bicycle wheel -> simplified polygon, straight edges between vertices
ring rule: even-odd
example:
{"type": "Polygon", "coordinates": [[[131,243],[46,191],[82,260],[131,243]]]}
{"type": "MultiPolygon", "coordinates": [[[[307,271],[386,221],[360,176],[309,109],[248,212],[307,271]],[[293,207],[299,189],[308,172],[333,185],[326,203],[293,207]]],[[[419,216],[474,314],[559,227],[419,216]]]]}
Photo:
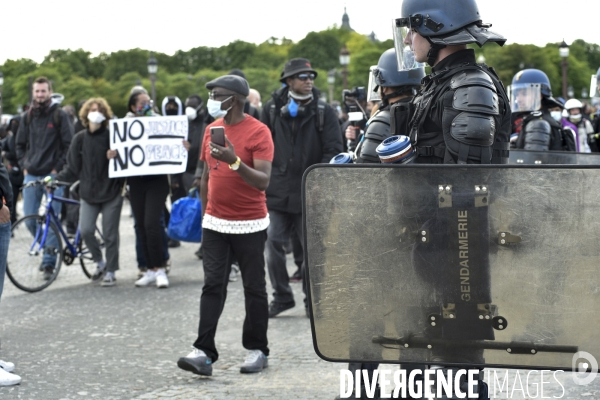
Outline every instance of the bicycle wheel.
{"type": "Polygon", "coordinates": [[[56,278],[62,265],[62,242],[58,229],[52,221],[49,225],[45,243],[42,249],[39,245],[46,231],[45,216],[30,215],[22,218],[13,225],[11,231],[12,235],[7,258],[7,275],[14,285],[23,291],[36,292],[48,287],[56,278]],[[44,267],[51,268],[52,272],[48,279],[44,279],[44,267]]]}
{"type": "MultiPolygon", "coordinates": [[[[91,278],[96,269],[96,264],[93,259],[91,254],[82,239],[80,239],[80,243],[78,245],[78,255],[82,269],[87,278],[91,278]]],[[[95,235],[101,250],[104,250],[105,245],[104,243],[104,239],[98,227],[96,227],[96,233],[95,235]]]]}

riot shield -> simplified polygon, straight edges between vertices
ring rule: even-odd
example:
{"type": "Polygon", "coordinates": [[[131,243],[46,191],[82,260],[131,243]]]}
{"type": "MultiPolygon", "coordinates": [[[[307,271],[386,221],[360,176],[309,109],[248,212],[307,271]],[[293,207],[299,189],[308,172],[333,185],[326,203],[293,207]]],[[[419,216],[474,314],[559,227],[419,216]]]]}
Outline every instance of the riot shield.
{"type": "Polygon", "coordinates": [[[566,165],[570,164],[579,165],[600,165],[600,153],[584,153],[557,151],[539,151],[516,149],[510,149],[509,164],[536,165],[544,164],[547,165],[566,165]]]}
{"type": "Polygon", "coordinates": [[[600,314],[595,311],[600,299],[600,221],[596,218],[600,204],[600,170],[589,167],[404,165],[400,166],[322,165],[308,169],[303,179],[304,225],[311,320],[315,350],[322,359],[341,362],[417,363],[449,365],[572,370],[573,357],[579,350],[600,358],[600,314]]]}

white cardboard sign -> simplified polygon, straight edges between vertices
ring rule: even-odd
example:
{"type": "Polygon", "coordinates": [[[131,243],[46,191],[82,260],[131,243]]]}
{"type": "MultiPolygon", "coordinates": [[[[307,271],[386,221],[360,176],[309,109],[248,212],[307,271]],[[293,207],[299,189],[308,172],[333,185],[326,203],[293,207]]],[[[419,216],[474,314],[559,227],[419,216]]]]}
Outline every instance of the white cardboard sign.
{"type": "Polygon", "coordinates": [[[188,135],[188,121],[187,116],[166,116],[162,117],[146,117],[115,119],[109,121],[110,141],[110,148],[117,151],[117,157],[111,160],[109,167],[109,178],[146,175],[167,174],[175,174],[184,172],[186,168],[188,155],[182,142],[188,135]]]}

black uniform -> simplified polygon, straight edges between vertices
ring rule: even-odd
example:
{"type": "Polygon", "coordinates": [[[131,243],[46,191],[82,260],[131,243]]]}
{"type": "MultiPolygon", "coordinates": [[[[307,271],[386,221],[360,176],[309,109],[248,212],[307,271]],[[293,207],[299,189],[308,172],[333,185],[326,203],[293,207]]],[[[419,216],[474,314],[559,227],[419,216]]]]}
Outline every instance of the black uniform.
{"type": "Polygon", "coordinates": [[[424,79],[424,87],[412,104],[413,109],[408,118],[396,125],[396,134],[404,134],[409,130],[412,145],[417,151],[416,163],[485,164],[499,164],[508,162],[509,141],[511,128],[511,111],[504,87],[493,70],[486,66],[476,64],[474,50],[467,49],[456,52],[445,58],[433,67],[432,73],[424,79]]]}
{"type": "Polygon", "coordinates": [[[541,110],[530,113],[524,115],[516,114],[513,119],[513,131],[519,133],[516,144],[516,148],[528,150],[549,151],[576,151],[576,145],[574,137],[568,132],[562,128],[562,124],[554,119],[545,107],[541,110]]]}
{"type": "MultiPolygon", "coordinates": [[[[368,122],[362,143],[357,152],[357,156],[356,163],[381,163],[378,154],[376,153],[376,149],[384,140],[392,135],[391,129],[390,112],[391,105],[387,104],[379,109],[368,122]]],[[[412,99],[412,97],[405,97],[396,103],[409,103],[412,99]]]]}

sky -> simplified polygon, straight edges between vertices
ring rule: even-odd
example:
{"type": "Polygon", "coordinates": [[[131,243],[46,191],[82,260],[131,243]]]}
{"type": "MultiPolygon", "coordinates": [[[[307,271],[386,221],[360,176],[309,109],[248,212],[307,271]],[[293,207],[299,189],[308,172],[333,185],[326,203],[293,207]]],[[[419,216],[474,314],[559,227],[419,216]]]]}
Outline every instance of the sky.
{"type": "MultiPolygon", "coordinates": [[[[261,43],[273,36],[279,38],[285,37],[296,42],[312,31],[321,31],[336,25],[340,26],[345,6],[350,19],[350,25],[357,32],[367,34],[374,32],[380,40],[392,39],[392,19],[400,16],[402,1],[314,0],[295,1],[277,0],[195,0],[101,0],[94,2],[67,0],[29,0],[25,2],[14,0],[0,0],[2,37],[0,44],[0,66],[8,59],[28,58],[40,63],[52,49],[84,49],[96,56],[102,52],[108,53],[137,47],[173,55],[178,50],[186,51],[197,46],[219,47],[236,40],[261,43]]],[[[600,44],[600,33],[596,19],[600,5],[597,0],[569,0],[567,6],[553,6],[546,0],[478,0],[479,10],[484,22],[493,24],[491,30],[501,34],[508,39],[507,43],[534,44],[539,46],[564,40],[569,44],[577,39],[600,44]]]]}

